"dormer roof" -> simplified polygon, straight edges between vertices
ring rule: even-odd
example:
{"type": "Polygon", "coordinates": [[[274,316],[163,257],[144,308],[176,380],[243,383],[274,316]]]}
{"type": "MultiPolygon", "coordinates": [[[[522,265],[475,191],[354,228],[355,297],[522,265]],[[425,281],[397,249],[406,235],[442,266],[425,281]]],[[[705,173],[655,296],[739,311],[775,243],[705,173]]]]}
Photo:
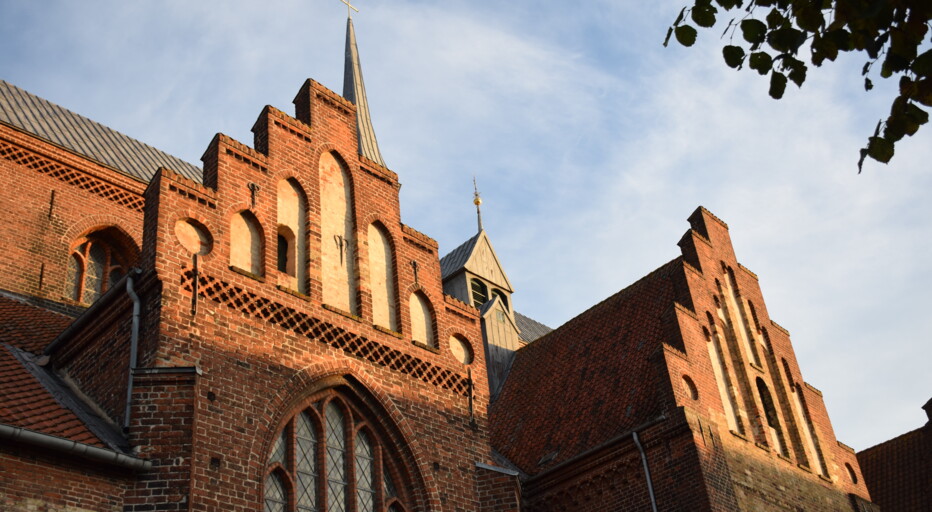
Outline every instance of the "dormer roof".
{"type": "Polygon", "coordinates": [[[442,258],[440,262],[442,279],[445,280],[463,271],[467,271],[484,279],[496,286],[510,293],[514,291],[510,282],[485,231],[482,230],[442,258]]]}

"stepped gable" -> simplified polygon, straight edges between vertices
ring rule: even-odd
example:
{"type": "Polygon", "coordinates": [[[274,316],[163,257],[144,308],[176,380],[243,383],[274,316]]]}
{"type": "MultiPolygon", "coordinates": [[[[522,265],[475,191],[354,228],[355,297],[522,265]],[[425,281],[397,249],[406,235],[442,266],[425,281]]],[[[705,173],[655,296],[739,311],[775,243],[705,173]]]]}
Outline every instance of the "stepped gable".
{"type": "Polygon", "coordinates": [[[164,152],[17,87],[0,79],[0,123],[34,135],[61,147],[117,170],[139,181],[148,182],[159,167],[168,167],[190,179],[200,182],[203,174],[199,167],[164,152]]]}
{"type": "Polygon", "coordinates": [[[507,381],[497,401],[490,406],[492,446],[522,470],[531,475],[601,444],[644,420],[659,415],[661,407],[659,379],[650,379],[656,373],[649,358],[657,349],[655,340],[664,339],[663,315],[672,309],[675,296],[673,277],[682,271],[682,258],[676,258],[640,280],[567,322],[543,338],[520,349],[517,353],[507,381]]]}

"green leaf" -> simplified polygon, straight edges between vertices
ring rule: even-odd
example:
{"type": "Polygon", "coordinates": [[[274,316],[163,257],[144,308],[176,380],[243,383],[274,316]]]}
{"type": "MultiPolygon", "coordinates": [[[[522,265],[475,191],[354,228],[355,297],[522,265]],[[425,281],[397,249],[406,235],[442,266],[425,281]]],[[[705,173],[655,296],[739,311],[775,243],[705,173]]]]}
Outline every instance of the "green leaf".
{"type": "Polygon", "coordinates": [[[890,115],[884,125],[883,134],[883,139],[894,143],[903,138],[906,133],[908,122],[904,115],[890,115]]]}
{"type": "Polygon", "coordinates": [[[691,13],[691,17],[696,24],[701,27],[712,27],[715,23],[716,19],[715,14],[718,9],[710,4],[694,7],[691,13]]]}
{"type": "MultiPolygon", "coordinates": [[[[825,38],[831,41],[834,43],[835,51],[835,56],[837,56],[837,51],[841,50],[844,51],[849,51],[853,49],[851,37],[851,33],[844,29],[836,29],[830,31],[825,34],[825,38]]],[[[830,57],[830,60],[834,60],[836,57],[830,57]]]]}
{"type": "Polygon", "coordinates": [[[907,106],[905,114],[906,118],[912,122],[918,125],[926,124],[929,120],[929,114],[925,110],[910,102],[907,106]]]}
{"type": "Polygon", "coordinates": [[[777,51],[783,53],[790,53],[795,54],[798,50],[800,46],[805,40],[805,36],[803,32],[792,28],[782,28],[772,31],[767,37],[767,42],[777,51]]]}
{"type": "Polygon", "coordinates": [[[727,65],[732,68],[739,69],[745,58],[745,53],[742,47],[728,45],[723,48],[723,56],[727,65]]]}
{"type": "Polygon", "coordinates": [[[873,83],[872,82],[869,78],[865,78],[865,82],[864,86],[866,91],[870,91],[873,87],[873,83]]]}
{"type": "Polygon", "coordinates": [[[926,77],[932,75],[932,49],[930,49],[918,56],[913,62],[911,66],[911,70],[918,75],[926,77]]]}
{"type": "Polygon", "coordinates": [[[735,7],[741,7],[741,0],[716,0],[716,2],[726,10],[729,10],[735,7]]]}
{"type": "Polygon", "coordinates": [[[672,34],[673,34],[674,29],[672,25],[671,27],[669,27],[665,38],[663,42],[663,47],[667,47],[672,34]]]}
{"type": "Polygon", "coordinates": [[[812,3],[806,3],[797,10],[794,13],[796,23],[800,28],[809,32],[817,32],[824,23],[824,19],[820,8],[812,3]]]}
{"type": "Polygon", "coordinates": [[[925,78],[917,81],[917,91],[915,95],[913,95],[913,99],[927,106],[932,107],[932,78],[925,78]]]}
{"type": "Polygon", "coordinates": [[[862,148],[859,150],[860,156],[857,164],[858,166],[858,174],[860,174],[861,173],[863,164],[868,152],[867,148],[862,148]]]}
{"type": "Polygon", "coordinates": [[[773,71],[771,75],[769,94],[775,99],[781,99],[784,93],[787,81],[786,76],[779,72],[773,71]]]}
{"type": "Polygon", "coordinates": [[[775,8],[770,11],[766,18],[767,26],[771,29],[777,28],[782,25],[787,19],[775,8]]]}
{"type": "Polygon", "coordinates": [[[747,19],[742,21],[740,25],[744,39],[750,43],[755,44],[759,44],[764,42],[766,38],[766,34],[767,26],[762,22],[755,19],[747,19]]]}
{"type": "Polygon", "coordinates": [[[870,137],[867,149],[867,154],[873,159],[882,163],[888,163],[894,154],[894,146],[893,142],[888,141],[881,137],[870,137]]]}
{"type": "Polygon", "coordinates": [[[697,33],[696,29],[689,25],[682,25],[677,27],[674,32],[677,40],[680,44],[686,47],[692,46],[695,42],[697,37],[697,33]]]}
{"type": "Polygon", "coordinates": [[[789,70],[788,75],[789,79],[795,83],[800,88],[805,81],[807,72],[806,64],[801,61],[791,57],[787,57],[783,61],[784,68],[789,70]]]}
{"type": "Polygon", "coordinates": [[[749,62],[749,67],[757,71],[761,75],[765,75],[771,71],[773,61],[770,55],[765,52],[755,52],[750,55],[749,62]]]}

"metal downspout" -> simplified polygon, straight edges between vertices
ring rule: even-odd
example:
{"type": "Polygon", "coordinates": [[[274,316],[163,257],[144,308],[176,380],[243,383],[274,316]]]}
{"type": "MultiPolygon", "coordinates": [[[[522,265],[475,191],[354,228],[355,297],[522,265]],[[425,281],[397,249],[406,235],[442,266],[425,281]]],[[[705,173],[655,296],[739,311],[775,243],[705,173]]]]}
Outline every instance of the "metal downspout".
{"type": "Polygon", "coordinates": [[[132,275],[127,275],[126,286],[126,291],[133,302],[133,307],[131,333],[130,358],[129,363],[126,400],[124,414],[123,428],[124,432],[128,431],[130,423],[130,412],[132,399],[133,385],[133,374],[137,364],[137,357],[141,306],[139,297],[134,290],[134,280],[132,275]]]}
{"type": "Polygon", "coordinates": [[[642,461],[648,489],[652,510],[654,512],[658,512],[652,482],[645,450],[640,442],[638,435],[636,431],[632,431],[632,438],[640,453],[642,461]]]}

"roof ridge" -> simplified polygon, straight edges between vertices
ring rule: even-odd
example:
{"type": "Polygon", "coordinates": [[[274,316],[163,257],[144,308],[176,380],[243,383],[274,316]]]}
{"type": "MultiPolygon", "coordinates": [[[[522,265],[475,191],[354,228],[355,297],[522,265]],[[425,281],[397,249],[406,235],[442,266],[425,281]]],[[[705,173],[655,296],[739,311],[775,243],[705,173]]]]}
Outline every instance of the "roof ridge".
{"type": "Polygon", "coordinates": [[[148,182],[160,166],[169,167],[188,178],[203,182],[203,172],[201,168],[180,158],[32,93],[0,78],[0,123],[7,125],[99,163],[140,181],[148,182]]]}

